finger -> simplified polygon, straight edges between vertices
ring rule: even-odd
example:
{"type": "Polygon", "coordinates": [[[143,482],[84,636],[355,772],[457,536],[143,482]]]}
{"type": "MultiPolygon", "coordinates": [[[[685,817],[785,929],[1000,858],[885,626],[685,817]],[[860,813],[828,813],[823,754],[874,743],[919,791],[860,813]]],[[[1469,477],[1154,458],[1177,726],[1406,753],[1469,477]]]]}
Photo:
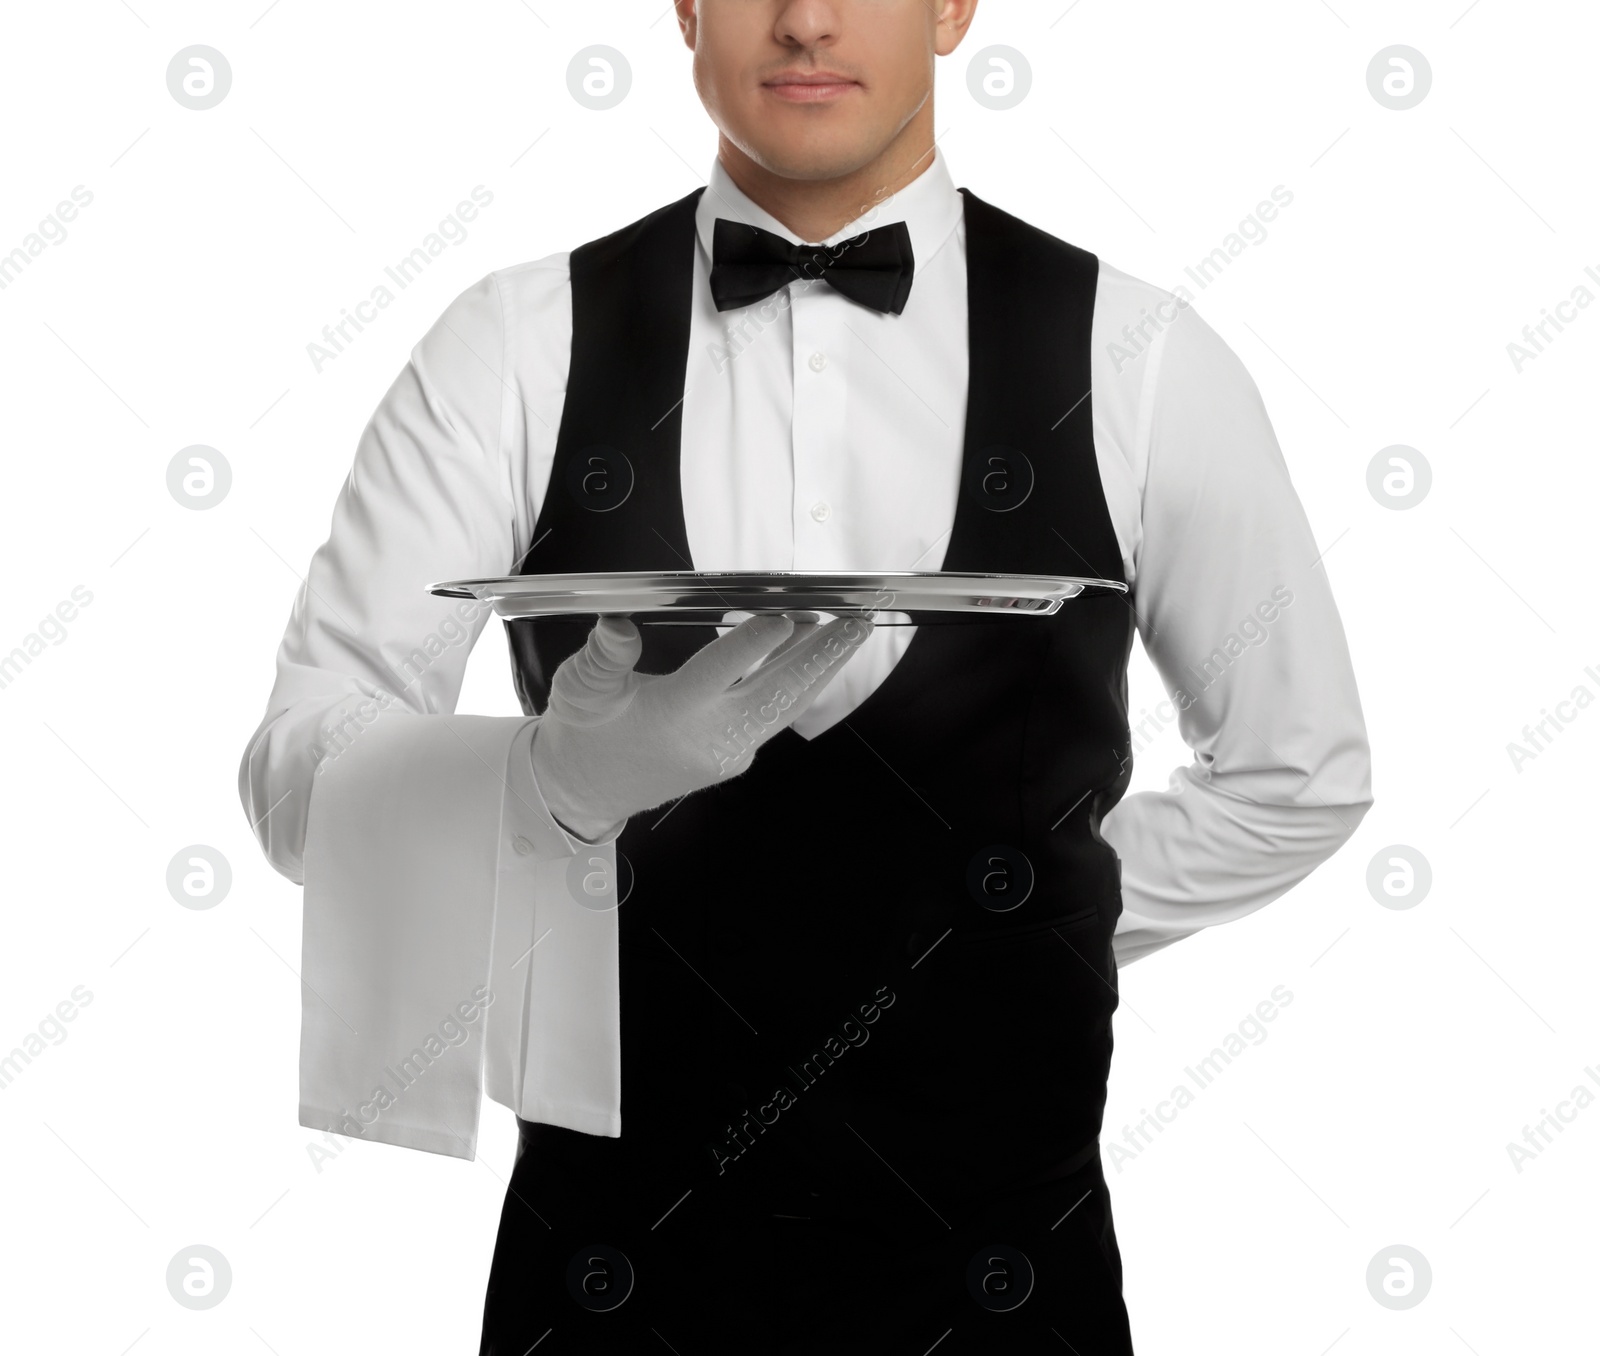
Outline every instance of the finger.
{"type": "Polygon", "coordinates": [[[846,617],[822,626],[802,646],[790,645],[746,679],[739,689],[740,713],[753,712],[759,724],[767,729],[767,738],[789,724],[811,706],[873,632],[872,623],[860,617],[846,617]]]}
{"type": "MultiPolygon", "coordinates": [[[[796,624],[790,638],[771,653],[770,658],[802,642],[804,638],[815,632],[821,623],[820,614],[812,611],[795,611],[782,614],[796,624]]],[[[760,657],[747,667],[749,672],[753,672],[760,657]]],[[[735,681],[735,687],[749,676],[748,672],[735,681]]]]}
{"type": "Polygon", "coordinates": [[[643,648],[638,628],[626,617],[602,616],[581,649],[559,667],[552,683],[550,710],[559,719],[575,725],[593,725],[613,718],[624,710],[631,699],[633,671],[643,648]]]}
{"type": "Polygon", "coordinates": [[[777,649],[750,676],[749,681],[770,679],[787,675],[806,685],[835,670],[863,645],[874,629],[872,622],[863,616],[851,615],[812,628],[777,649]]]}
{"type": "Polygon", "coordinates": [[[682,689],[689,700],[708,700],[723,692],[754,664],[791,636],[795,624],[783,615],[757,615],[749,618],[702,648],[687,660],[672,676],[673,685],[682,689]]]}
{"type": "MultiPolygon", "coordinates": [[[[793,634],[788,641],[774,650],[767,658],[762,668],[779,666],[803,648],[824,626],[819,613],[811,612],[797,612],[785,614],[796,620],[796,626],[793,634]]],[[[753,672],[745,681],[754,676],[753,672]]]]}

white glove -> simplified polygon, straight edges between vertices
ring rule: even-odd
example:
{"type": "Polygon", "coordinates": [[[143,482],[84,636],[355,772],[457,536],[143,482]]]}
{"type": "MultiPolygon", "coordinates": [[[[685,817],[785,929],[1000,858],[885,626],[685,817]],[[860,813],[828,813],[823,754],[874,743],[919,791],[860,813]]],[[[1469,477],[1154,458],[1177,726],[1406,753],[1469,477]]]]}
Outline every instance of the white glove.
{"type": "Polygon", "coordinates": [[[671,675],[642,675],[633,670],[643,647],[636,625],[623,618],[601,617],[584,646],[556,669],[549,702],[532,739],[534,776],[553,815],[571,831],[593,842],[633,815],[745,771],[758,748],[806,710],[873,630],[871,622],[851,615],[818,627],[815,614],[797,612],[798,626],[789,616],[755,615],[701,648],[671,675]],[[765,656],[771,656],[748,676],[739,677],[765,656]]]}

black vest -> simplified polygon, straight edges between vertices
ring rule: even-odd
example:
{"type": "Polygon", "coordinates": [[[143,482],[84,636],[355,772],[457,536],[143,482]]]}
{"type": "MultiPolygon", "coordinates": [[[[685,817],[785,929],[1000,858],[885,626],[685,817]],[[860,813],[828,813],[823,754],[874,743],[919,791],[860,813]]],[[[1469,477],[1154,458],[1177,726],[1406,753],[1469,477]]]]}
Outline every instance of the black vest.
{"type": "MultiPolygon", "coordinates": [[[[1131,767],[1126,678],[1135,615],[1127,597],[1100,592],[1067,602],[1054,617],[922,626],[890,676],[847,718],[811,741],[787,729],[764,747],[743,776],[630,820],[621,838],[620,973],[624,1131],[617,1150],[631,1172],[672,1180],[691,1171],[708,1181],[803,1183],[810,1193],[871,1193],[891,1181],[864,1143],[925,1195],[965,1197],[1074,1170],[1094,1154],[1105,1100],[1118,986],[1110,939],[1121,908],[1119,861],[1098,826],[1126,788],[1131,767]]],[[[964,192],[968,259],[970,383],[960,499],[944,569],[1125,578],[1095,459],[1089,391],[1097,260],[964,192]]],[[[572,364],[551,479],[522,573],[692,569],[681,498],[679,444],[689,338],[696,193],[572,254],[572,364]]],[[[554,668],[582,644],[594,618],[509,622],[516,687],[526,711],[543,710],[554,668]]],[[[716,634],[711,628],[644,626],[643,672],[669,672],[716,634]]]]}

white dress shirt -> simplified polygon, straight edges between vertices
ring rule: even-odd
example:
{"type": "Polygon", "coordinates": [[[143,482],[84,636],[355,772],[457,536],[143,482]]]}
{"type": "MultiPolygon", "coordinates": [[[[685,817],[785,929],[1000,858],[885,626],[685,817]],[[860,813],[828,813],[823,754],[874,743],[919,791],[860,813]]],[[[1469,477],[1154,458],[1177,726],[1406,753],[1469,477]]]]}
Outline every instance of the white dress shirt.
{"type": "MultiPolygon", "coordinates": [[[[362,1132],[373,1139],[472,1156],[480,1057],[489,1094],[529,1118],[602,1135],[621,1133],[614,912],[574,903],[570,871],[614,868],[614,839],[591,849],[563,832],[546,811],[527,763],[533,720],[453,716],[469,649],[489,615],[484,607],[429,596],[432,581],[509,573],[532,542],[561,420],[573,328],[567,254],[492,272],[457,298],[419,344],[372,418],[284,638],[268,712],[241,765],[241,795],[272,865],[307,888],[301,1120],[334,1129],[349,1093],[386,1072],[482,981],[492,992],[460,1044],[411,1080],[362,1132]]],[[[1342,627],[1306,520],[1257,390],[1237,358],[1185,303],[1102,263],[1093,315],[1092,398],[1095,456],[1144,645],[1170,692],[1193,762],[1174,771],[1167,791],[1128,795],[1105,819],[1102,832],[1122,858],[1123,913],[1113,945],[1122,965],[1196,931],[1246,915],[1287,891],[1347,839],[1371,802],[1367,739],[1342,627]]],[[[899,318],[853,304],[824,283],[801,281],[746,311],[716,312],[708,284],[714,219],[737,219],[798,240],[715,168],[699,205],[689,355],[682,419],[681,484],[693,569],[939,570],[956,513],[968,380],[965,228],[961,201],[939,152],[922,176],[823,244],[904,219],[917,263],[910,300],[899,318]]],[[[914,628],[881,626],[794,728],[810,739],[861,705],[902,656],[914,628]]]]}

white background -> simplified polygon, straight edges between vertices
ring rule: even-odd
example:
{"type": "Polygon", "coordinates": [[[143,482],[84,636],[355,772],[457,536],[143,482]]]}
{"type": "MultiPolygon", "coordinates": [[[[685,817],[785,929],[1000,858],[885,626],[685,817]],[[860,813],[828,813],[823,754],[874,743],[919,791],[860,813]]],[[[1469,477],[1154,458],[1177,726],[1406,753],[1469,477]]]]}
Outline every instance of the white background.
{"type": "MultiPolygon", "coordinates": [[[[86,2],[5,8],[0,252],[18,245],[80,183],[94,202],[0,294],[5,464],[0,654],[82,585],[94,599],[0,694],[8,903],[0,962],[0,1053],[21,1042],[80,984],[94,996],[0,1095],[0,1316],[7,1350],[77,1352],[475,1352],[485,1278],[516,1137],[510,1112],[490,1104],[477,1164],[358,1143],[317,1167],[296,1118],[300,893],[263,862],[235,797],[236,764],[265,703],[277,641],[368,414],[449,299],[490,270],[572,247],[691,190],[715,146],[665,0],[480,0],[458,4],[86,2]],[[305,348],[480,183],[495,201],[431,268],[319,375],[305,348]],[[595,42],[627,54],[634,87],[618,108],[595,113],[568,94],[567,62],[595,42]],[[167,1293],[168,1259],[197,1242],[221,1250],[234,1275],[223,1304],[193,1313],[167,1293]],[[180,909],[164,884],[169,860],[196,842],[227,856],[234,885],[215,909],[180,909]],[[234,71],[228,98],[198,113],[168,95],[167,62],[195,42],[221,49],[234,71]],[[219,507],[192,512],[167,493],[168,461],[195,442],[225,454],[234,485],[219,507]]],[[[1184,942],[1125,971],[1106,1143],[1142,1115],[1279,984],[1294,996],[1267,1033],[1119,1172],[1107,1164],[1140,1353],[1503,1353],[1592,1349],[1599,1107],[1588,1108],[1518,1173],[1505,1147],[1600,1066],[1592,841],[1599,710],[1590,707],[1519,772],[1506,745],[1581,683],[1600,696],[1600,642],[1591,598],[1598,306],[1517,373],[1505,346],[1600,267],[1592,89],[1600,26],[1592,5],[1458,0],[986,1],[965,48],[942,68],[937,122],[957,182],[1149,281],[1171,287],[1281,183],[1295,201],[1196,304],[1258,379],[1322,549],[1350,638],[1374,749],[1376,805],[1348,847],[1296,891],[1251,919],[1184,942]],[[1368,61],[1397,42],[1426,54],[1435,83],[1417,108],[1391,112],[1367,91],[1368,61]],[[1027,99],[998,113],[967,93],[967,62],[991,43],[1019,49],[1034,73],[1027,99]],[[1395,512],[1368,493],[1366,466],[1391,443],[1421,450],[1435,479],[1419,507],[1395,512]],[[1367,1263],[1395,1243],[1421,1250],[1434,1275],[1425,1301],[1396,1313],[1368,1294],[1367,1263]],[[1395,843],[1431,862],[1433,889],[1414,909],[1380,908],[1366,886],[1367,863],[1395,843]]],[[[462,711],[516,712],[497,627],[472,659],[462,711]]],[[[1186,754],[1172,727],[1139,758],[1136,787],[1159,786],[1186,754]]],[[[1134,712],[1162,696],[1140,657],[1134,712]]]]}

